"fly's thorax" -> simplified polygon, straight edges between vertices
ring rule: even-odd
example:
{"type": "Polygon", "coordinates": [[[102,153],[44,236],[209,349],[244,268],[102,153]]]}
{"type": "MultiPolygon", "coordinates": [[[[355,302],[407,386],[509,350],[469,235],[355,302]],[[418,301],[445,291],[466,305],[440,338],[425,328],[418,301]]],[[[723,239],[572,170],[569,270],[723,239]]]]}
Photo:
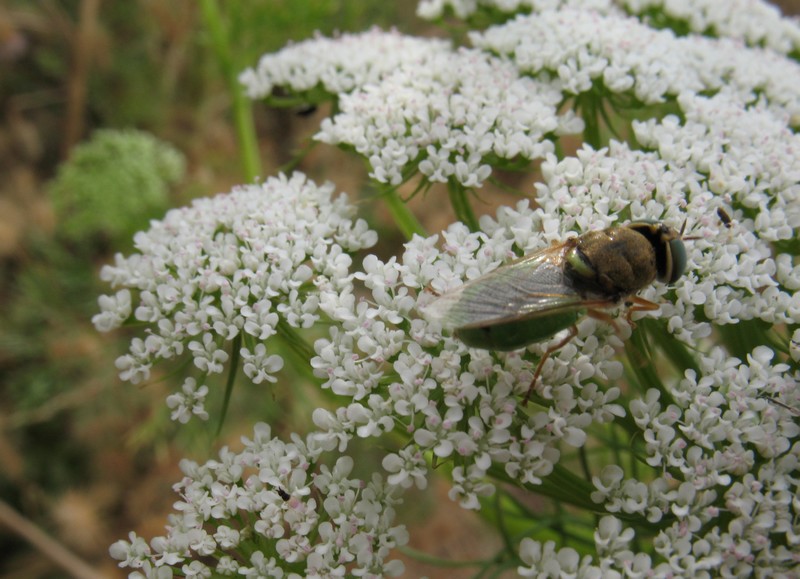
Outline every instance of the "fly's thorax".
{"type": "Polygon", "coordinates": [[[587,233],[579,237],[574,246],[567,251],[565,262],[565,273],[578,291],[606,299],[617,300],[637,292],[654,281],[657,274],[655,249],[653,245],[645,236],[631,228],[623,226],[587,233]]]}
{"type": "Polygon", "coordinates": [[[659,222],[650,220],[643,220],[630,223],[626,227],[639,233],[646,238],[653,247],[656,254],[656,260],[657,280],[666,283],[674,283],[682,276],[685,271],[687,263],[687,256],[685,247],[682,240],[682,233],[683,229],[679,232],[659,222]]]}

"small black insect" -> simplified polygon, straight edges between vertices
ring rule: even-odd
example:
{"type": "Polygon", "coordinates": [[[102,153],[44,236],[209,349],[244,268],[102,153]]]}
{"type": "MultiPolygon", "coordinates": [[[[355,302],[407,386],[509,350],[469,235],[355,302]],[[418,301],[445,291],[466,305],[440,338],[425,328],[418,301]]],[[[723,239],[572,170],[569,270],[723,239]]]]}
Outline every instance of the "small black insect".
{"type": "Polygon", "coordinates": [[[717,209],[717,214],[723,224],[726,228],[730,229],[732,225],[732,219],[729,215],[722,207],[717,209]]]}

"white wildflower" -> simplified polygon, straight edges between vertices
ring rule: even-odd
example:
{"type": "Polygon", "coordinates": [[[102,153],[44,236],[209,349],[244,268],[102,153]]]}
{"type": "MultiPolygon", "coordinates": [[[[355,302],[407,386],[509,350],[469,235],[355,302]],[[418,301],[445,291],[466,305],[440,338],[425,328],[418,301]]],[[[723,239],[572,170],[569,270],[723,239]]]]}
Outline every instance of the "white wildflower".
{"type": "Polygon", "coordinates": [[[102,312],[92,317],[92,321],[98,331],[103,332],[107,332],[120,326],[128,319],[132,311],[131,300],[131,294],[129,290],[126,289],[118,291],[114,296],[102,295],[98,298],[98,303],[102,312]]]}
{"type": "Polygon", "coordinates": [[[628,94],[640,103],[655,104],[684,93],[725,90],[737,94],[745,101],[755,100],[754,94],[762,93],[776,106],[780,106],[792,115],[800,115],[800,65],[788,58],[768,50],[743,46],[740,42],[726,38],[714,39],[696,36],[679,37],[670,30],[655,30],[633,17],[600,14],[583,10],[566,9],[520,16],[511,21],[471,35],[473,46],[511,57],[521,72],[536,75],[556,75],[567,94],[582,94],[594,88],[620,94],[628,94]]]}
{"type": "Polygon", "coordinates": [[[554,135],[579,131],[583,124],[571,114],[559,116],[556,109],[561,99],[557,85],[520,76],[510,63],[475,50],[463,49],[457,52],[434,52],[423,67],[413,63],[402,64],[376,82],[342,96],[339,104],[341,111],[331,119],[325,119],[316,138],[326,143],[349,145],[370,161],[373,171],[371,176],[381,183],[399,184],[418,163],[420,172],[432,181],[455,181],[465,187],[480,187],[492,171],[485,158],[490,155],[510,160],[520,157],[527,159],[541,158],[555,149],[551,140],[554,135]]]}
{"type": "Polygon", "coordinates": [[[616,0],[628,11],[641,15],[661,13],[661,17],[684,23],[692,32],[740,40],[751,46],[765,46],[770,49],[785,54],[797,51],[800,46],[800,28],[796,21],[782,17],[778,7],[762,0],[693,0],[689,2],[685,0],[616,0]]]}
{"type": "Polygon", "coordinates": [[[100,298],[102,313],[95,317],[95,323],[106,330],[121,324],[132,314],[135,319],[149,324],[147,339],[134,338],[130,352],[116,361],[122,378],[137,383],[148,379],[151,367],[158,360],[175,358],[188,349],[199,372],[207,374],[223,372],[231,355],[231,341],[241,338],[245,374],[255,382],[271,381],[284,362],[261,343],[276,334],[278,323],[305,328],[317,321],[320,302],[315,280],[337,292],[347,291],[349,258],[345,253],[375,244],[376,236],[362,220],[351,219],[354,209],[343,195],[332,197],[333,185],[317,186],[298,173],[290,177],[271,178],[262,184],[241,187],[226,195],[196,200],[191,207],[170,211],[163,221],[153,221],[150,230],[136,235],[137,253],[125,258],[117,255],[115,264],[104,267],[100,277],[123,290],[100,298]],[[341,277],[328,284],[332,266],[341,277]]]}
{"type": "Polygon", "coordinates": [[[402,572],[402,566],[389,560],[391,550],[409,540],[404,528],[394,524],[395,507],[400,501],[397,487],[387,485],[376,475],[368,483],[349,477],[354,463],[349,457],[340,457],[331,471],[323,465],[315,466],[321,455],[295,435],[290,443],[273,438],[268,425],[258,424],[253,440],[243,439],[244,449],[237,453],[223,449],[218,460],[200,465],[186,460],[182,465],[186,477],[174,487],[182,499],[175,504],[177,512],[166,536],[153,538],[150,547],[133,533],[127,541],[118,541],[109,550],[121,565],[141,570],[147,566],[170,566],[182,564],[184,571],[196,576],[207,576],[203,564],[208,556],[235,555],[237,544],[254,532],[259,534],[261,548],[255,548],[247,561],[240,562],[239,573],[248,576],[283,576],[304,569],[306,576],[320,569],[319,565],[351,561],[353,574],[381,573],[394,576],[402,572]]]}
{"type": "Polygon", "coordinates": [[[182,393],[173,393],[168,396],[166,402],[167,406],[172,410],[171,419],[179,422],[183,424],[187,423],[193,415],[198,417],[203,420],[207,420],[209,416],[204,406],[204,402],[209,390],[208,386],[203,385],[198,388],[195,378],[187,377],[182,386],[182,393]]]}
{"type": "Polygon", "coordinates": [[[449,51],[450,43],[444,40],[406,36],[394,31],[387,32],[374,28],[362,34],[343,34],[334,38],[319,36],[313,39],[292,44],[277,53],[264,55],[255,68],[248,69],[240,75],[240,82],[245,85],[248,96],[254,99],[268,97],[276,87],[282,87],[292,92],[301,93],[320,87],[330,94],[346,93],[367,84],[374,83],[406,62],[422,68],[430,57],[437,53],[449,51]]]}
{"type": "Polygon", "coordinates": [[[273,383],[278,379],[273,375],[282,369],[284,362],[280,356],[274,354],[268,355],[265,344],[257,344],[252,354],[249,349],[243,348],[241,353],[244,373],[255,384],[259,384],[265,380],[273,383]]]}
{"type": "Polygon", "coordinates": [[[562,7],[572,6],[594,11],[609,11],[618,10],[615,6],[613,0],[420,0],[416,14],[422,18],[433,20],[442,17],[446,11],[452,12],[457,18],[466,19],[483,9],[494,10],[510,14],[521,12],[550,10],[562,7]]]}

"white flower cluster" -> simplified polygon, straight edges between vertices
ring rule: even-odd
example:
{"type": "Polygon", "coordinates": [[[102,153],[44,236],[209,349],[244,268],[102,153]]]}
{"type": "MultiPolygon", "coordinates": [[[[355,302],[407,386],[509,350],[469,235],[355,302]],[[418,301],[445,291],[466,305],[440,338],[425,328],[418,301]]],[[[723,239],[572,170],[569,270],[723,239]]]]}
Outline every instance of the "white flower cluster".
{"type": "Polygon", "coordinates": [[[763,94],[773,103],[782,105],[793,115],[800,115],[800,64],[768,49],[748,48],[732,39],[711,39],[697,36],[677,37],[671,30],[654,30],[635,18],[566,9],[523,16],[480,33],[472,33],[470,37],[476,47],[510,56],[521,72],[533,74],[547,73],[557,75],[567,93],[580,94],[601,87],[612,93],[630,94],[645,104],[654,104],[688,91],[696,92],[726,90],[739,92],[745,100],[754,100],[756,94],[763,94]]]}
{"type": "Polygon", "coordinates": [[[770,3],[759,0],[615,0],[628,11],[640,15],[658,14],[659,19],[674,20],[683,24],[694,33],[730,38],[742,41],[750,46],[762,46],[783,54],[787,54],[800,51],[800,27],[796,21],[782,17],[779,9],[770,3]]]}
{"type": "Polygon", "coordinates": [[[340,112],[333,118],[324,120],[316,139],[331,144],[350,146],[370,161],[373,176],[379,182],[397,185],[417,170],[433,182],[455,181],[466,187],[479,187],[491,172],[490,162],[500,159],[537,159],[554,150],[550,137],[582,131],[583,125],[571,111],[559,117],[556,110],[562,98],[558,84],[522,77],[510,63],[480,51],[468,50],[452,51],[444,41],[419,39],[374,29],[366,33],[329,39],[319,37],[262,57],[257,69],[245,71],[240,77],[252,99],[267,96],[278,86],[298,94],[321,85],[324,91],[338,95],[340,112]]]}
{"type": "MultiPolygon", "coordinates": [[[[636,219],[659,217],[678,229],[686,220],[693,238],[685,242],[690,270],[675,285],[673,290],[657,283],[639,293],[643,298],[662,304],[661,316],[668,320],[668,329],[678,338],[690,344],[710,334],[712,327],[698,319],[698,314],[716,324],[735,323],[739,320],[759,319],[772,324],[797,323],[800,318],[800,269],[787,254],[774,255],[771,244],[778,239],[796,239],[798,235],[798,177],[793,183],[772,178],[771,171],[781,170],[774,164],[775,154],[765,139],[741,144],[741,148],[715,149],[717,156],[698,154],[698,165],[688,160],[664,161],[658,154],[630,150],[626,145],[612,142],[609,148],[598,152],[586,148],[562,162],[550,157],[542,166],[545,182],[537,185],[547,240],[555,241],[564,235],[562,228],[576,228],[581,231],[607,226],[620,214],[636,219]],[[713,181],[719,163],[753,173],[746,178],[754,186],[737,197],[733,188],[729,189],[731,195],[715,195],[713,181]],[[727,212],[740,204],[753,209],[756,215],[749,218],[747,210],[733,212],[734,220],[730,228],[724,227],[716,213],[720,209],[727,212]],[[762,179],[771,182],[769,190],[758,184],[762,179]],[[744,198],[752,198],[752,204],[743,203],[744,198]],[[674,298],[666,297],[674,291],[674,298]]],[[[689,129],[680,126],[674,118],[666,118],[663,123],[642,125],[642,140],[646,129],[660,137],[665,146],[683,155],[712,141],[703,141],[698,132],[716,130],[707,125],[691,124],[689,129]]],[[[732,116],[744,134],[747,115],[732,116]]],[[[791,176],[798,160],[786,159],[787,174],[791,176]]],[[[798,140],[788,133],[780,133],[792,141],[798,140]]],[[[776,143],[776,151],[788,142],[776,143]]],[[[714,108],[714,102],[706,102],[707,107],[714,108]]]]}
{"type": "Polygon", "coordinates": [[[320,37],[290,45],[276,53],[263,55],[256,67],[245,70],[240,76],[240,81],[245,87],[248,96],[253,99],[269,97],[277,86],[298,93],[305,93],[319,87],[331,94],[347,93],[366,84],[376,82],[399,66],[408,63],[422,67],[429,58],[436,54],[450,52],[450,43],[444,40],[406,36],[394,31],[387,32],[375,28],[360,34],[346,34],[333,38],[320,37]]]}
{"type": "MultiPolygon", "coordinates": [[[[575,158],[548,158],[542,166],[544,183],[538,185],[538,209],[530,210],[524,202],[515,210],[501,209],[496,220],[482,219],[482,233],[471,233],[459,224],[442,233],[442,250],[436,249],[436,238],[413,238],[401,258],[383,262],[372,256],[364,261],[364,272],[354,274],[371,290],[370,301],[358,301],[350,292],[322,294],[320,308],[337,323],[327,339],[317,340],[312,364],[327,389],[352,400],[335,411],[317,410],[313,418],[320,431],[314,439],[325,448],[344,450],[352,436],[369,437],[400,428],[410,434],[408,446],[383,460],[393,484],[425,487],[427,474],[426,452],[455,462],[451,497],[467,508],[479,508],[479,498],[494,491],[486,476],[505,478],[527,485],[541,483],[560,460],[561,445],[583,446],[592,424],[609,422],[627,412],[619,403],[620,389],[612,385],[623,371],[613,355],[619,340],[609,325],[587,317],[578,323],[578,336],[546,361],[533,398],[542,408],[520,413],[520,401],[530,382],[534,364],[524,351],[507,353],[470,349],[448,334],[443,335],[436,321],[413,315],[433,297],[488,272],[520,251],[530,252],[566,238],[573,231],[584,232],[613,225],[619,219],[659,219],[678,230],[688,220],[693,238],[685,241],[688,257],[687,273],[671,287],[656,283],[640,294],[659,304],[669,332],[692,346],[712,332],[710,322],[724,324],[751,318],[795,324],[800,322],[798,295],[786,287],[800,287],[800,270],[772,252],[773,231],[761,236],[752,219],[737,215],[729,229],[716,214],[726,201],[708,189],[706,177],[690,163],[674,168],[655,153],[632,151],[625,145],[614,143],[602,152],[583,148],[575,158]]],[[[531,345],[527,350],[540,355],[563,336],[557,335],[548,341],[531,345]]],[[[783,219],[784,209],[778,202],[775,223],[783,219]]],[[[773,205],[759,208],[767,221],[773,205]]]]}
{"type": "Polygon", "coordinates": [[[557,85],[520,76],[512,64],[481,51],[462,49],[456,52],[434,53],[424,67],[411,63],[400,66],[377,82],[340,97],[340,112],[332,119],[325,119],[316,138],[330,144],[349,145],[370,161],[373,176],[377,181],[395,185],[405,180],[416,168],[432,182],[455,181],[466,187],[479,187],[490,174],[498,159],[540,158],[554,150],[554,144],[547,137],[581,131],[584,125],[570,112],[560,117],[556,111],[562,97],[557,85]]]}
{"type": "Polygon", "coordinates": [[[554,540],[542,543],[529,538],[523,539],[520,544],[519,555],[524,565],[520,565],[517,570],[521,577],[575,577],[589,579],[611,579],[670,576],[659,574],[667,569],[663,567],[652,568],[649,556],[641,553],[635,554],[629,550],[634,534],[632,529],[623,529],[621,522],[613,516],[601,517],[594,535],[595,545],[599,561],[595,564],[592,557],[587,555],[582,557],[575,549],[568,547],[557,549],[554,540]]]}
{"type": "MultiPolygon", "coordinates": [[[[469,233],[464,226],[455,225],[443,234],[443,252],[435,249],[435,238],[416,238],[409,242],[401,260],[382,262],[373,256],[364,261],[364,273],[355,274],[372,292],[370,302],[358,301],[350,293],[321,295],[321,309],[339,324],[330,330],[330,338],[316,341],[315,373],[336,393],[353,401],[334,412],[320,409],[313,416],[320,433],[315,439],[326,448],[344,450],[351,436],[375,436],[402,425],[412,436],[412,444],[404,451],[391,455],[383,462],[396,484],[424,486],[426,467],[423,451],[431,451],[440,459],[456,459],[452,497],[468,508],[478,508],[478,497],[492,490],[483,481],[490,470],[501,467],[507,476],[526,484],[538,484],[560,458],[560,443],[583,446],[589,424],[606,422],[625,413],[615,401],[621,393],[617,387],[599,388],[596,382],[615,381],[621,374],[621,365],[612,359],[617,340],[611,329],[590,318],[580,321],[578,337],[547,360],[535,392],[545,407],[521,418],[518,405],[532,378],[533,363],[520,352],[500,353],[469,349],[452,336],[443,335],[437,323],[415,318],[414,309],[432,297],[424,288],[440,293],[492,269],[513,254],[513,245],[528,250],[547,245],[547,236],[535,233],[543,229],[563,238],[572,222],[545,217],[544,210],[531,211],[524,202],[517,210],[502,210],[497,221],[483,219],[484,233],[469,233]],[[383,382],[395,375],[388,387],[383,382]]],[[[550,345],[546,342],[529,346],[540,355],[550,345]]],[[[633,189],[630,196],[637,198],[643,194],[633,189]]]]}
{"type": "Polygon", "coordinates": [[[203,420],[208,420],[209,416],[204,405],[205,399],[209,391],[208,386],[203,385],[198,388],[195,379],[191,377],[187,377],[184,381],[181,393],[173,393],[168,396],[166,402],[168,407],[172,410],[171,419],[179,422],[183,424],[187,423],[193,416],[197,416],[203,420]]]}
{"type": "MultiPolygon", "coordinates": [[[[351,219],[354,209],[343,194],[332,199],[333,185],[317,186],[298,173],[290,177],[271,178],[262,184],[239,187],[228,194],[194,201],[191,207],[170,211],[162,221],[153,222],[149,231],[137,234],[135,241],[138,252],[127,257],[117,254],[115,264],[104,266],[100,277],[119,290],[115,295],[99,298],[101,312],[92,319],[99,331],[109,331],[131,318],[148,325],[146,338],[134,338],[129,353],[116,360],[122,378],[136,384],[149,378],[152,365],[158,360],[176,358],[188,350],[196,367],[204,374],[221,373],[229,359],[230,341],[240,337],[244,371],[253,382],[274,381],[273,374],[283,366],[282,358],[268,352],[263,342],[276,333],[279,322],[298,328],[311,326],[318,318],[318,287],[348,285],[351,257],[346,253],[373,245],[377,238],[364,221],[351,219]],[[132,289],[138,297],[134,304],[132,289]]],[[[170,401],[176,416],[187,417],[186,410],[202,416],[203,388],[196,392],[194,383],[170,401]]]]}
{"type": "Polygon", "coordinates": [[[791,116],[786,112],[760,102],[749,108],[724,93],[709,98],[686,94],[677,99],[685,120],[671,115],[662,120],[634,123],[635,136],[643,147],[653,150],[671,167],[686,167],[703,175],[711,192],[742,208],[745,212],[754,216],[753,230],[763,239],[771,242],[791,240],[797,238],[800,226],[800,136],[790,129],[791,116]]]}
{"type": "MultiPolygon", "coordinates": [[[[800,373],[783,363],[773,364],[774,351],[764,346],[756,348],[745,365],[718,348],[700,359],[700,375],[689,369],[684,380],[669,392],[671,399],[663,400],[659,391],[652,390],[630,404],[632,417],[643,433],[645,462],[662,474],[646,484],[638,478],[626,478],[623,469],[616,465],[606,467],[594,480],[596,490],[591,497],[609,512],[641,516],[652,524],[670,522],[654,540],[655,550],[666,561],[654,569],[658,576],[788,576],[800,572],[800,564],[796,556],[796,545],[800,543],[800,527],[797,523],[797,498],[800,494],[800,426],[791,408],[800,408],[800,373]],[[723,507],[728,516],[720,520],[723,507]]],[[[619,562],[626,558],[617,554],[619,562]]]]}
{"type": "Polygon", "coordinates": [[[800,49],[800,25],[795,21],[782,17],[779,8],[762,0],[420,0],[416,15],[431,20],[442,18],[448,10],[457,18],[466,19],[482,10],[499,12],[510,15],[517,13],[533,13],[569,8],[609,15],[633,14],[659,27],[674,27],[680,29],[687,29],[693,33],[737,40],[749,46],[761,46],[783,54],[797,53],[800,49]]]}
{"type": "Polygon", "coordinates": [[[800,268],[789,254],[779,254],[771,258],[773,243],[792,243],[800,234],[800,138],[788,128],[789,116],[761,106],[746,108],[722,95],[711,98],[684,96],[678,100],[685,115],[683,123],[671,115],[660,122],[651,121],[634,125],[637,138],[645,147],[654,149],[672,171],[682,171],[691,199],[698,193],[698,187],[739,208],[724,253],[695,263],[707,273],[705,284],[699,284],[691,290],[706,295],[700,302],[710,319],[725,323],[741,319],[758,318],[773,324],[796,323],[800,318],[800,268]]]}
{"type": "Polygon", "coordinates": [[[186,477],[174,487],[181,498],[175,505],[167,535],[153,538],[149,543],[134,533],[111,546],[110,553],[122,566],[132,569],[131,577],[171,577],[173,569],[186,577],[209,577],[213,575],[235,575],[257,578],[284,578],[351,576],[379,577],[400,575],[403,571],[402,561],[388,559],[391,550],[406,543],[408,536],[404,526],[394,526],[395,506],[400,503],[400,488],[385,484],[376,474],[369,483],[352,477],[353,459],[341,456],[332,468],[320,463],[322,450],[294,435],[289,443],[273,437],[267,424],[256,424],[253,440],[243,439],[244,448],[239,454],[223,447],[218,458],[202,465],[186,460],[181,464],[186,477]]]}

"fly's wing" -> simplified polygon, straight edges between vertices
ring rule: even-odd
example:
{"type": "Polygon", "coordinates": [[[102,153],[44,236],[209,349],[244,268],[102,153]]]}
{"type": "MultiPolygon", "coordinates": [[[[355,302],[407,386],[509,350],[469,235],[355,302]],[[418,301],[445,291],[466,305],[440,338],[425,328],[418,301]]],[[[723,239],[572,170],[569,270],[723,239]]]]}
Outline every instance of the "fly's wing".
{"type": "Polygon", "coordinates": [[[488,326],[518,319],[532,318],[544,313],[578,309],[584,302],[583,298],[566,283],[562,264],[565,249],[563,244],[534,253],[508,264],[440,296],[421,310],[428,319],[439,320],[443,327],[451,330],[464,328],[488,326]]]}

